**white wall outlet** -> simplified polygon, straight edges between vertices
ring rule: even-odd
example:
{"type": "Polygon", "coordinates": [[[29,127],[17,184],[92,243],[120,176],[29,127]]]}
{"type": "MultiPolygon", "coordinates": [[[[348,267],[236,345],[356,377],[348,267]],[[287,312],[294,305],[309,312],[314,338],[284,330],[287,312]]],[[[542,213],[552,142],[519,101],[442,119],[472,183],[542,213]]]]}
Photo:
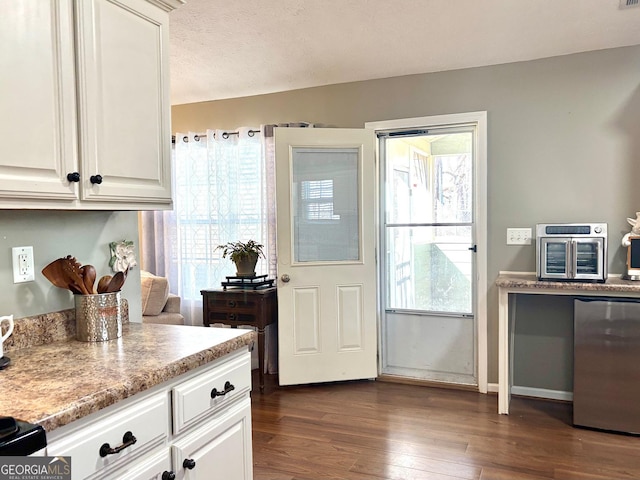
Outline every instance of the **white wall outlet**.
{"type": "Polygon", "coordinates": [[[532,228],[507,228],[507,245],[531,245],[532,241],[532,228]]]}
{"type": "Polygon", "coordinates": [[[23,247],[12,247],[13,269],[14,283],[21,283],[35,280],[34,271],[34,263],[33,246],[25,246],[23,247]]]}

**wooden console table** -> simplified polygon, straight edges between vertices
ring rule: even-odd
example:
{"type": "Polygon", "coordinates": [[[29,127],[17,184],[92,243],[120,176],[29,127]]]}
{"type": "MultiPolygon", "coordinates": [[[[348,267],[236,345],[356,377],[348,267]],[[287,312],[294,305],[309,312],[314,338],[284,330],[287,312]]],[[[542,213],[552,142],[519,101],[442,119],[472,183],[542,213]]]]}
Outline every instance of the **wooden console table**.
{"type": "Polygon", "coordinates": [[[495,281],[499,291],[498,324],[498,414],[508,414],[510,401],[512,380],[515,309],[515,294],[533,294],[622,297],[637,298],[640,294],[640,282],[611,277],[603,283],[558,282],[550,281],[538,281],[534,274],[517,274],[501,273],[495,281]]]}
{"type": "Polygon", "coordinates": [[[236,328],[241,325],[249,325],[257,328],[260,392],[264,391],[264,364],[265,342],[265,326],[277,323],[277,287],[258,289],[230,289],[226,290],[216,289],[210,289],[200,290],[203,297],[203,322],[206,327],[216,323],[227,325],[236,328]]]}

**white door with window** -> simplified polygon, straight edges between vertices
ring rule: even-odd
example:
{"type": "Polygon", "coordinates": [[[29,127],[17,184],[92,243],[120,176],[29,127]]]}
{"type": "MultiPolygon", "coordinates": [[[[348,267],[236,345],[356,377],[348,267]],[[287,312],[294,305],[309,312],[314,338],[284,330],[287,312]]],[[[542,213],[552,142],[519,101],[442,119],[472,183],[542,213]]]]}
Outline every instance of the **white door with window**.
{"type": "Polygon", "coordinates": [[[481,391],[486,391],[486,319],[483,305],[478,309],[478,299],[486,296],[478,293],[478,282],[486,283],[484,269],[486,243],[483,238],[485,215],[481,207],[486,202],[478,201],[485,189],[479,180],[484,174],[483,140],[479,140],[486,121],[486,113],[475,114],[464,114],[368,124],[377,131],[380,162],[380,225],[380,243],[381,359],[380,366],[381,374],[430,381],[479,386],[481,391]]]}
{"type": "Polygon", "coordinates": [[[372,130],[342,129],[275,128],[277,199],[278,307],[279,380],[281,385],[301,384],[377,377],[377,344],[375,236],[375,136],[372,130]]]}

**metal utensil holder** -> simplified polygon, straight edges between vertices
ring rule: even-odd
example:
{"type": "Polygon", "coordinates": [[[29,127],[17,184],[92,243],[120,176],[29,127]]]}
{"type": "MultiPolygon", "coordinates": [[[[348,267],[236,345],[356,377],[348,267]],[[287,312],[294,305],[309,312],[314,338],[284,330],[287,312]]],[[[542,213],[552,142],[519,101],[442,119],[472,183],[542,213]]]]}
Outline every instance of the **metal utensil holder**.
{"type": "Polygon", "coordinates": [[[120,292],[107,293],[88,295],[74,295],[75,303],[76,327],[76,336],[77,340],[87,342],[103,342],[121,337],[122,333],[121,301],[120,292]]]}

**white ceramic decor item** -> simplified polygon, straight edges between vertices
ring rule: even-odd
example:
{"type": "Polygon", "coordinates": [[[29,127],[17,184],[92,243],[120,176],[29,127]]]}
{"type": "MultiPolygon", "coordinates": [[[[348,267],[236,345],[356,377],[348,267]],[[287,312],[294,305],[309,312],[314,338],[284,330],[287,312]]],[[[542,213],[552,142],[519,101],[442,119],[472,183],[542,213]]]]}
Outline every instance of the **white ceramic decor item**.
{"type": "Polygon", "coordinates": [[[8,316],[4,316],[0,317],[0,334],[2,330],[2,324],[7,321],[8,325],[8,330],[1,336],[0,341],[0,359],[4,357],[3,344],[6,339],[12,334],[14,326],[13,315],[8,316]]]}
{"type": "Polygon", "coordinates": [[[628,247],[631,245],[630,236],[640,236],[640,212],[636,212],[636,218],[627,218],[627,222],[631,225],[631,231],[623,236],[621,243],[623,247],[628,247]]]}

